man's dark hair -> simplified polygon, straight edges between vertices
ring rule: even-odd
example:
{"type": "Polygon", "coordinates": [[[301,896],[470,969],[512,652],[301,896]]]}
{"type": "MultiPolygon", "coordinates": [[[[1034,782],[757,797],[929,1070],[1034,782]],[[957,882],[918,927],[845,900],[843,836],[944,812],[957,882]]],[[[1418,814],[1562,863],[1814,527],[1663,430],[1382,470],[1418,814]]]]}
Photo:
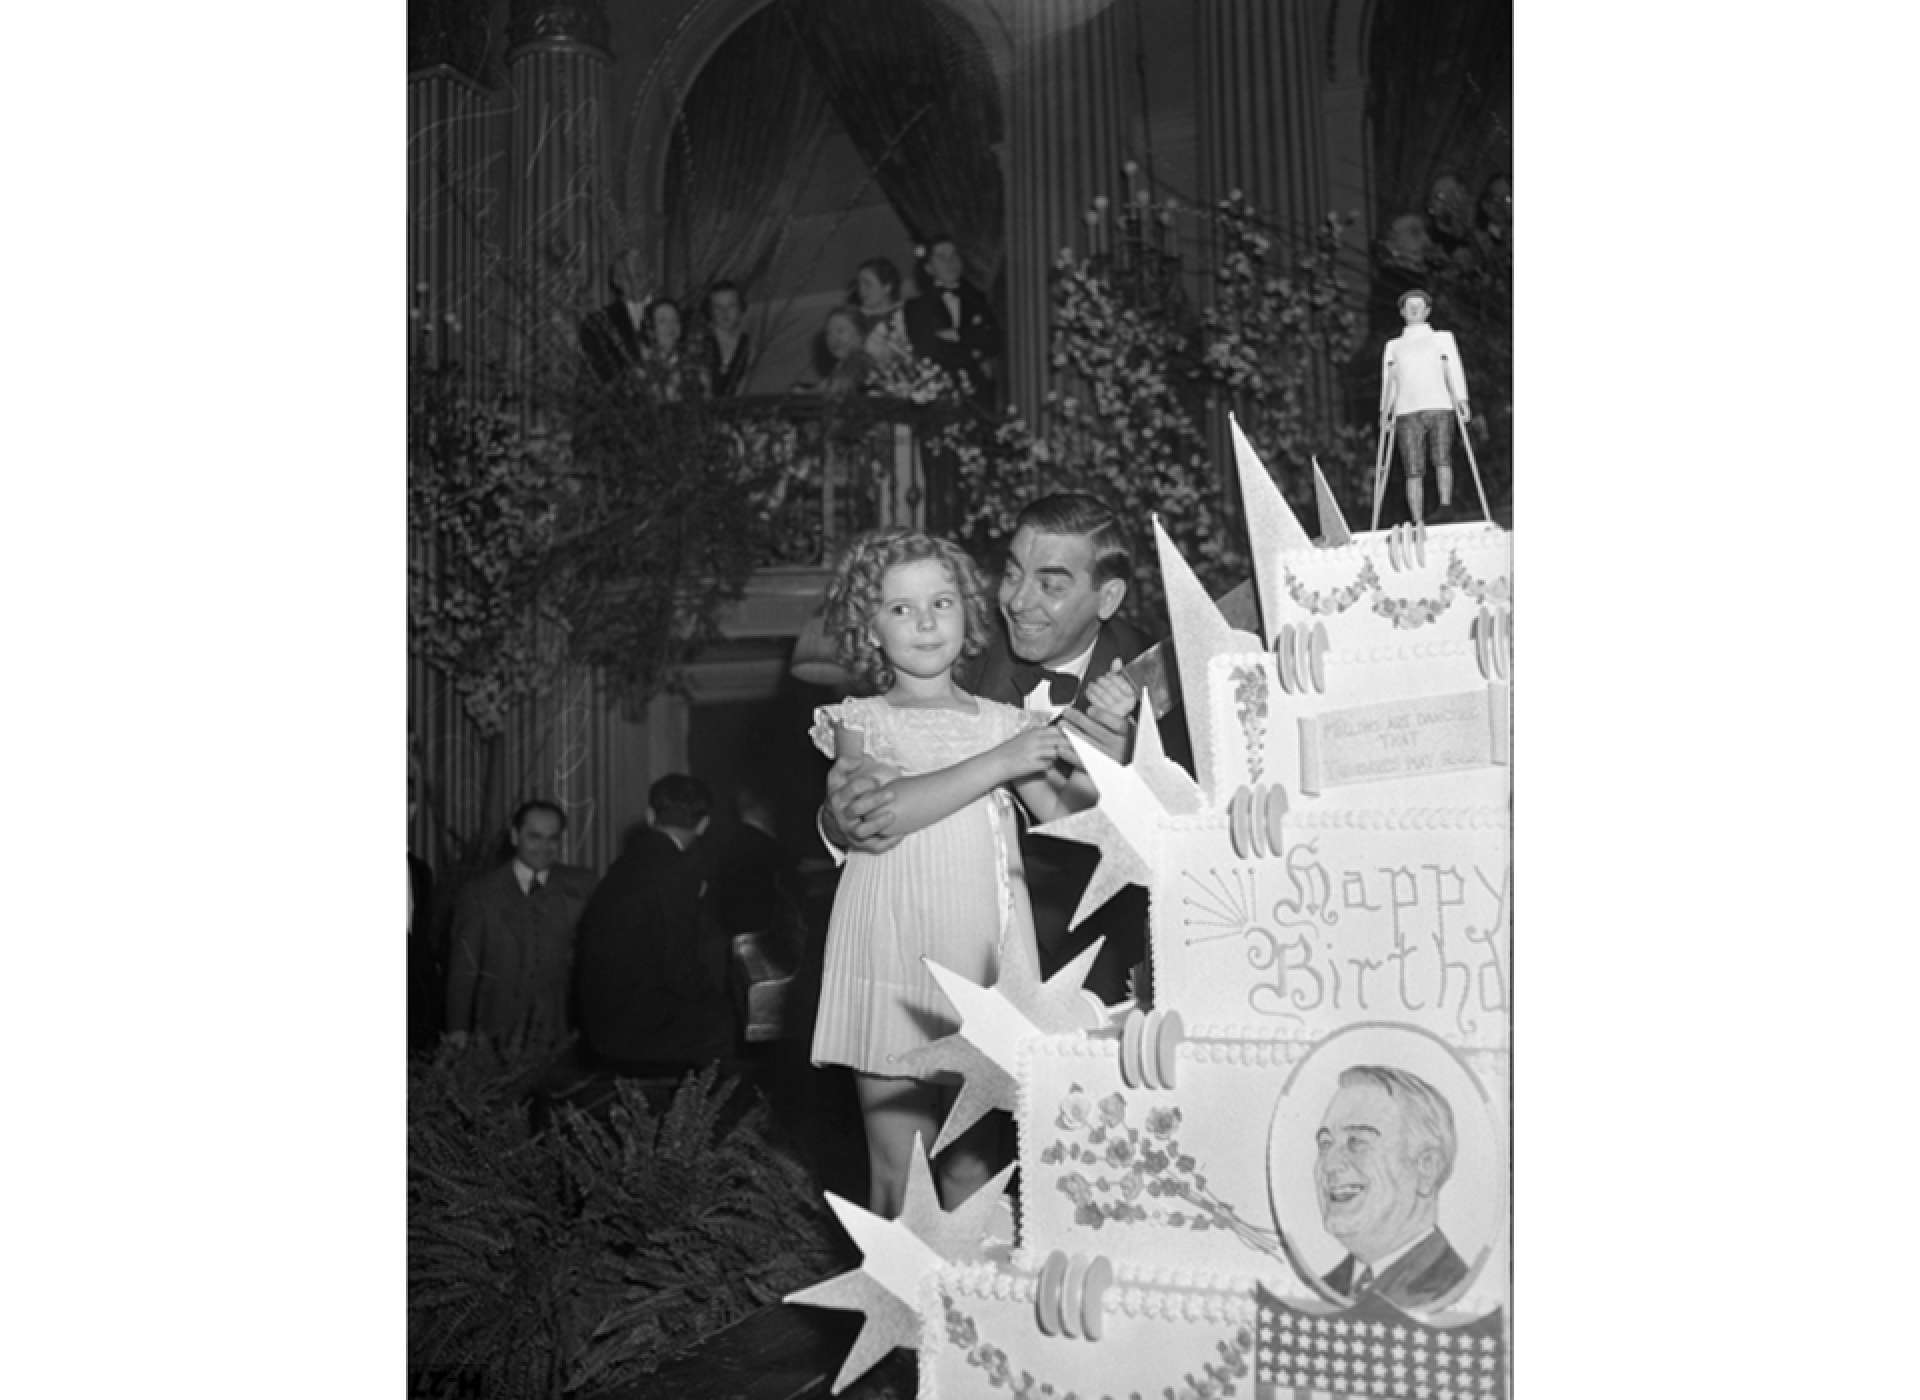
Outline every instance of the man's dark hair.
{"type": "Polygon", "coordinates": [[[1117,514],[1103,500],[1085,493],[1067,492],[1044,496],[1029,503],[1017,516],[1014,529],[1029,527],[1038,533],[1058,535],[1083,535],[1089,537],[1094,557],[1093,578],[1096,585],[1115,579],[1132,583],[1133,569],[1129,540],[1117,514]]]}
{"type": "Polygon", "coordinates": [[[567,825],[567,814],[561,806],[552,800],[536,798],[521,803],[514,811],[511,822],[511,829],[516,832],[520,830],[526,818],[534,811],[541,810],[553,813],[560,821],[560,831],[565,832],[567,825]]]}
{"type": "Polygon", "coordinates": [[[891,296],[898,297],[902,288],[902,278],[898,265],[886,256],[876,256],[860,263],[856,271],[856,294],[857,292],[857,276],[859,271],[872,271],[891,296]]]}
{"type": "Polygon", "coordinates": [[[702,307],[710,311],[712,302],[716,295],[725,291],[732,291],[740,301],[744,310],[745,297],[738,283],[730,279],[722,279],[715,282],[708,288],[702,301],[702,307]]]}
{"type": "Polygon", "coordinates": [[[656,825],[691,830],[709,815],[711,808],[711,795],[708,787],[703,781],[685,774],[670,773],[655,781],[649,789],[648,799],[656,825]]]}

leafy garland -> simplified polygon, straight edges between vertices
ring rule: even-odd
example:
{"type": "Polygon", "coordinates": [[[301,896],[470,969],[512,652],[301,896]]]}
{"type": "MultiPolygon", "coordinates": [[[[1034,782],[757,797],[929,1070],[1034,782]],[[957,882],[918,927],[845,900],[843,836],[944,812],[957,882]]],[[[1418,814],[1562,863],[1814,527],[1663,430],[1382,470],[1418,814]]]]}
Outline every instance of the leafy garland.
{"type": "Polygon", "coordinates": [[[1351,584],[1324,592],[1312,592],[1289,570],[1285,572],[1286,588],[1295,603],[1311,612],[1321,615],[1337,615],[1345,611],[1360,598],[1380,586],[1380,580],[1372,560],[1363,560],[1363,566],[1351,584]]]}
{"type": "Polygon", "coordinates": [[[407,499],[410,534],[425,545],[409,559],[410,642],[413,648],[448,675],[467,713],[483,734],[500,733],[512,702],[539,689],[563,654],[565,633],[553,598],[541,584],[556,547],[562,497],[567,491],[567,453],[551,436],[526,432],[514,402],[504,394],[468,394],[455,370],[419,371],[410,378],[407,499]]]}
{"type": "Polygon", "coordinates": [[[640,381],[511,395],[471,388],[462,369],[416,370],[411,377],[408,497],[410,535],[428,545],[410,561],[410,645],[450,678],[466,712],[484,737],[502,733],[513,703],[544,690],[566,664],[596,666],[632,706],[677,683],[680,667],[718,638],[723,609],[740,598],[755,567],[807,543],[799,497],[818,467],[795,447],[794,425],[723,418],[707,400],[659,403],[640,381]]]}

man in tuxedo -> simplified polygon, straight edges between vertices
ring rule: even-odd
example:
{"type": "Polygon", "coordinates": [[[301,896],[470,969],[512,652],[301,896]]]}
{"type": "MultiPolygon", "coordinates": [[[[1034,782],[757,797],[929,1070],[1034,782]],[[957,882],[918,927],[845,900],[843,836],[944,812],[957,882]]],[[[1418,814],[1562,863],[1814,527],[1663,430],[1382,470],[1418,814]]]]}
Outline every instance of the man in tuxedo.
{"type": "MultiPolygon", "coordinates": [[[[1089,706],[1083,690],[1090,679],[1117,669],[1148,646],[1146,635],[1118,615],[1133,575],[1130,548],[1117,516],[1104,502],[1083,493],[1061,493],[1032,501],[1019,515],[998,589],[1002,626],[963,683],[977,695],[1056,716],[1117,760],[1126,758],[1133,716],[1089,706]]],[[[1076,929],[1068,926],[1101,855],[1093,846],[1023,832],[1021,844],[1034,916],[1041,972],[1049,976],[1100,937],[1106,941],[1084,985],[1111,1004],[1127,995],[1129,973],[1146,958],[1147,891],[1134,885],[1124,889],[1076,929]]],[[[830,843],[872,852],[893,846],[891,796],[864,765],[841,759],[830,772],[822,828],[830,843]]]]}
{"type": "Polygon", "coordinates": [[[704,879],[691,850],[710,825],[711,796],[704,782],[683,774],[668,774],[650,787],[647,826],[608,871],[581,918],[575,984],[582,1036],[597,1063],[617,1073],[648,1075],[675,1073],[731,1056],[734,1043],[734,1015],[727,982],[728,941],[703,899],[704,879]]]}
{"type": "Polygon", "coordinates": [[[510,825],[514,854],[509,862],[467,883],[456,898],[451,929],[446,1022],[448,1033],[463,1040],[470,1034],[485,1035],[532,1049],[556,1047],[568,1033],[567,1002],[575,926],[595,884],[590,871],[558,863],[567,815],[556,803],[539,798],[520,805],[510,825]]]}
{"type": "Polygon", "coordinates": [[[908,335],[916,355],[930,360],[969,385],[972,399],[986,409],[993,406],[999,356],[1001,352],[999,329],[985,292],[964,278],[964,264],[954,239],[944,234],[931,239],[924,267],[923,290],[908,302],[905,310],[908,335]]]}
{"type": "Polygon", "coordinates": [[[580,346],[596,376],[603,384],[631,376],[641,361],[641,332],[648,300],[638,254],[628,251],[613,263],[608,272],[608,284],[615,299],[583,319],[579,332],[580,346]]]}
{"type": "Polygon", "coordinates": [[[1317,1134],[1316,1189],[1325,1226],[1350,1252],[1322,1281],[1337,1292],[1355,1299],[1374,1292],[1399,1308],[1424,1308],[1439,1301],[1465,1279],[1468,1269],[1437,1223],[1438,1197],[1452,1170],[1458,1146],[1452,1111],[1444,1098],[1420,1077],[1396,1068],[1364,1065],[1344,1069],[1317,1134]]]}

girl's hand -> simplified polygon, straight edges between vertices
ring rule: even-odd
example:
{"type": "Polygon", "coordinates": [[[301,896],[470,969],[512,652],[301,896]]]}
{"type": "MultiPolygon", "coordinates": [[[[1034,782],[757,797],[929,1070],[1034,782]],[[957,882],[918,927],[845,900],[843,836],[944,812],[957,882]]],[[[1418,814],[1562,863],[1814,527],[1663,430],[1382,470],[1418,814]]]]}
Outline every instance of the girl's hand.
{"type": "Polygon", "coordinates": [[[1071,743],[1063,732],[1054,724],[1025,730],[1003,743],[999,750],[1009,767],[1007,782],[1044,772],[1063,760],[1071,763],[1074,759],[1071,743]]]}

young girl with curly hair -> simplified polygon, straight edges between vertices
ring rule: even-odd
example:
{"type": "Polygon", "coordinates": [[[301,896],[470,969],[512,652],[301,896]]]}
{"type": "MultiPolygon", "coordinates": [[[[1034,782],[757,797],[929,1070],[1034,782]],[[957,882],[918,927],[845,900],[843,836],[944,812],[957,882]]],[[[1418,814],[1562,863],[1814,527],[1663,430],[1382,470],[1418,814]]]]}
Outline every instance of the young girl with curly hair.
{"type": "MultiPolygon", "coordinates": [[[[980,984],[995,980],[1004,939],[1034,937],[1008,787],[1042,821],[1067,811],[1050,771],[1063,759],[1077,763],[1066,736],[1042,715],[968,694],[954,681],[954,666],[985,648],[990,622],[985,590],[971,557],[951,542],[901,527],[869,532],[848,546],[829,591],[826,622],[842,662],[866,695],[817,710],[811,737],[828,756],[857,750],[881,763],[893,789],[899,844],[880,854],[848,852],[830,919],[812,1061],[853,1068],[867,1138],[872,1211],[891,1218],[900,1208],[916,1131],[930,1145],[955,1092],[952,1086],[905,1077],[893,1057],[958,1029],[945,998],[922,962],[923,955],[980,984]]],[[[993,1168],[999,1124],[990,1117],[954,1141],[935,1165],[949,1209],[985,1181],[993,1168]]]]}

